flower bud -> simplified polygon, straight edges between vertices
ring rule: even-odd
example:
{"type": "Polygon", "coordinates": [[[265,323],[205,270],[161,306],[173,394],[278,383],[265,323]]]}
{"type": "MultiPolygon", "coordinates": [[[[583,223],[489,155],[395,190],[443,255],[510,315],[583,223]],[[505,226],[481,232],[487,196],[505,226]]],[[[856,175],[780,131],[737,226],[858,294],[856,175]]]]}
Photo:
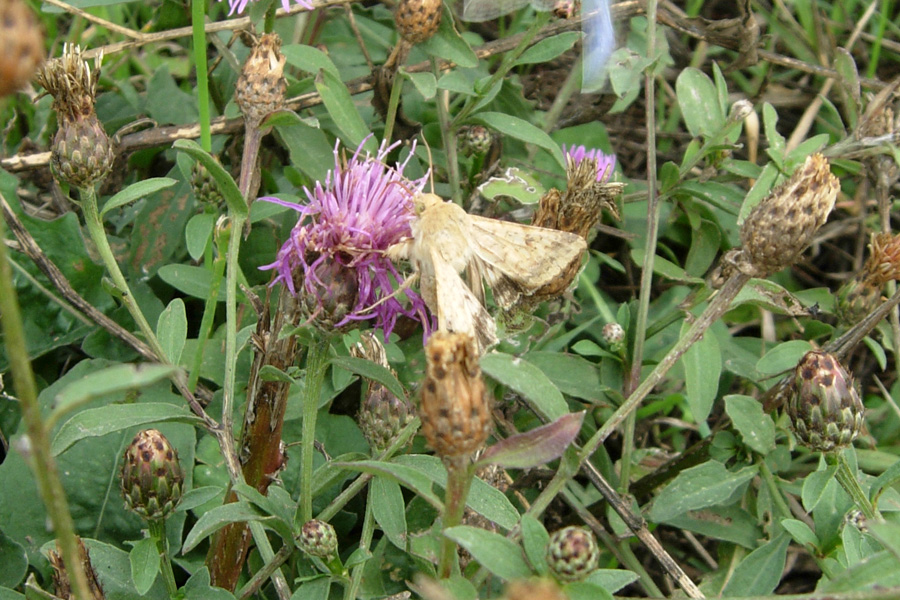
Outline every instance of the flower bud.
{"type": "Polygon", "coordinates": [[[618,352],[622,349],[625,338],[625,330],[619,323],[611,322],[604,325],[601,332],[602,337],[610,349],[614,352],[618,352]]]}
{"type": "Polygon", "coordinates": [[[828,452],[850,445],[861,430],[864,419],[864,408],[850,376],[834,356],[823,351],[815,350],[807,353],[795,368],[792,395],[788,404],[788,411],[794,432],[801,442],[813,450],[828,452]]]}
{"type": "Polygon", "coordinates": [[[839,180],[831,173],[828,161],[820,154],[812,154],[805,162],[789,179],[774,190],[751,211],[742,225],[740,233],[744,253],[743,258],[748,262],[753,275],[757,277],[764,277],[790,266],[807,247],[820,227],[825,223],[833,207],[840,187],[839,180]]]}
{"type": "Polygon", "coordinates": [[[592,571],[597,568],[599,557],[599,551],[593,534],[583,528],[575,526],[569,526],[553,533],[550,537],[547,549],[547,563],[554,575],[562,582],[569,582],[582,580],[592,571]]]}
{"type": "Polygon", "coordinates": [[[298,541],[300,546],[303,551],[310,555],[324,559],[328,559],[336,554],[338,549],[338,542],[335,530],[331,524],[317,519],[311,519],[302,526],[298,541]]]}
{"type": "Polygon", "coordinates": [[[29,81],[44,58],[43,37],[40,24],[31,8],[22,0],[0,0],[0,97],[6,96],[19,90],[29,81]]]}
{"type": "Polygon", "coordinates": [[[121,485],[127,508],[149,521],[166,518],[180,502],[183,492],[184,474],[175,449],[161,432],[153,428],[139,432],[125,451],[121,475],[121,485]]]}
{"type": "Polygon", "coordinates": [[[441,458],[452,459],[470,456],[483,447],[491,431],[492,419],[489,403],[478,362],[479,354],[475,340],[471,335],[449,333],[439,331],[432,335],[425,348],[427,364],[426,375],[422,388],[420,412],[422,423],[422,431],[428,443],[441,458]]]}
{"type": "Polygon", "coordinates": [[[235,87],[235,100],[242,112],[246,121],[258,124],[270,114],[283,108],[285,100],[286,81],[282,73],[287,59],[280,51],[282,41],[276,33],[269,33],[261,36],[255,46],[253,47],[235,87]]]}
{"type": "Polygon", "coordinates": [[[401,38],[412,44],[420,43],[431,38],[439,28],[442,14],[442,0],[400,0],[395,13],[395,22],[401,38]]]}
{"type": "Polygon", "coordinates": [[[472,155],[482,155],[487,153],[491,148],[493,141],[493,137],[490,131],[486,127],[477,125],[461,127],[457,132],[457,136],[460,153],[467,156],[472,155]]]}
{"type": "Polygon", "coordinates": [[[837,317],[844,325],[854,325],[875,309],[881,297],[882,285],[876,285],[869,279],[855,277],[840,287],[836,294],[835,311],[837,317]]]}

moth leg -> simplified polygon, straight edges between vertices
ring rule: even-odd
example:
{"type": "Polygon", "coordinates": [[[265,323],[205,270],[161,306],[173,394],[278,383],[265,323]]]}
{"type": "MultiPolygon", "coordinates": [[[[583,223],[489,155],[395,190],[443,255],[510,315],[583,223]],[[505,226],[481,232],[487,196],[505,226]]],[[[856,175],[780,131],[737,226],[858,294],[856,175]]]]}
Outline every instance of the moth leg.
{"type": "Polygon", "coordinates": [[[392,298],[396,297],[411,287],[420,275],[416,272],[406,278],[397,289],[390,294],[380,299],[371,305],[360,310],[359,313],[364,314],[372,311],[378,306],[392,298]]]}

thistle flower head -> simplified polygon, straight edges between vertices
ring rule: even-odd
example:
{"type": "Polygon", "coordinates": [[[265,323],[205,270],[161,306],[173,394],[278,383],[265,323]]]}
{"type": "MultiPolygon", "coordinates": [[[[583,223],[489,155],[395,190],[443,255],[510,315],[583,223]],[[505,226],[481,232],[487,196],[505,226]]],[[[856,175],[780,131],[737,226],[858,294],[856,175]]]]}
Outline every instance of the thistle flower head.
{"type": "Polygon", "coordinates": [[[387,337],[401,314],[418,320],[426,314],[424,303],[419,296],[408,290],[404,293],[410,302],[406,307],[395,297],[388,298],[393,291],[393,282],[403,280],[383,251],[410,234],[410,223],[414,216],[412,198],[423,188],[425,177],[411,182],[403,177],[406,161],[389,168],[384,162],[388,153],[397,146],[398,142],[390,146],[382,146],[376,156],[362,155],[362,144],[349,160],[342,158],[335,146],[335,169],[329,172],[324,183],[318,182],[313,190],[304,189],[310,203],[302,206],[284,202],[275,198],[262,198],[297,210],[302,216],[277,255],[276,261],[261,268],[277,270],[277,275],[273,283],[283,282],[292,294],[310,296],[304,303],[314,317],[332,305],[336,296],[343,299],[343,314],[330,314],[334,327],[341,327],[355,321],[374,318],[387,337]],[[334,294],[335,269],[340,270],[340,293],[334,294]],[[347,277],[355,279],[355,286],[347,285],[347,277]],[[356,288],[352,297],[346,293],[351,286],[356,288]]]}
{"type": "Polygon", "coordinates": [[[795,368],[792,395],[788,403],[788,411],[794,431],[802,443],[814,450],[828,452],[850,445],[862,428],[864,417],[864,407],[854,386],[852,379],[836,357],[823,351],[816,350],[806,353],[795,368]]]}
{"type": "MultiPolygon", "coordinates": [[[[231,16],[236,13],[239,14],[243,12],[249,4],[251,0],[228,0],[230,8],[228,15],[231,16]]],[[[307,10],[313,10],[314,8],[308,0],[295,0],[296,3],[307,10]]],[[[281,0],[281,5],[285,11],[289,11],[291,6],[290,0],[281,0]]]]}

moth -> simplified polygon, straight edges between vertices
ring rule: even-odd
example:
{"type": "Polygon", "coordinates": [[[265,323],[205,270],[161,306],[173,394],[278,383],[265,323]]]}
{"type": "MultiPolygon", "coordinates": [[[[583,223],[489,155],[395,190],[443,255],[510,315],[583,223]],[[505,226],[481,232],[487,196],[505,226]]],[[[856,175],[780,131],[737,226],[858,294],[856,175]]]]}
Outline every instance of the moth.
{"type": "Polygon", "coordinates": [[[419,277],[419,290],[427,306],[437,317],[439,330],[455,333],[467,333],[476,337],[481,352],[497,342],[496,324],[484,305],[484,281],[490,286],[496,303],[503,309],[511,309],[523,296],[527,297],[564,274],[577,268],[587,247],[584,239],[575,234],[470,215],[461,207],[434,194],[418,194],[414,200],[416,218],[411,224],[412,237],[388,247],[387,254],[391,260],[408,260],[419,277]],[[468,284],[461,277],[465,271],[468,284]]]}

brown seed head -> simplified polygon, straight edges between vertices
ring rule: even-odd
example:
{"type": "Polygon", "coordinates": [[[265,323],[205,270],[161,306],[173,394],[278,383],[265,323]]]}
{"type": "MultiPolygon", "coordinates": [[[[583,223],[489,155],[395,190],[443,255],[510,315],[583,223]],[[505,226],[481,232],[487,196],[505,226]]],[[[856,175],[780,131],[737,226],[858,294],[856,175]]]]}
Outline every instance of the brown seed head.
{"type": "Polygon", "coordinates": [[[282,73],[287,59],[280,51],[281,45],[280,37],[274,32],[261,36],[248,57],[235,88],[235,100],[247,120],[257,124],[270,114],[283,108],[285,99],[286,81],[282,73]]]}
{"type": "Polygon", "coordinates": [[[820,226],[824,224],[833,207],[840,186],[837,178],[831,174],[828,161],[820,154],[814,154],[785,182],[774,190],[751,211],[743,224],[740,234],[745,258],[756,277],[764,277],[790,266],[809,244],[820,226]]]}
{"type": "Polygon", "coordinates": [[[422,388],[420,412],[423,432],[428,443],[441,458],[448,459],[470,456],[483,447],[491,431],[492,421],[489,402],[478,362],[479,355],[475,339],[470,335],[439,332],[432,334],[425,348],[427,364],[426,375],[422,388]]]}
{"type": "Polygon", "coordinates": [[[57,112],[61,128],[64,122],[93,115],[97,84],[100,74],[100,65],[102,61],[102,52],[96,56],[93,70],[84,58],[80,46],[66,43],[61,57],[49,60],[39,69],[36,77],[38,82],[54,99],[52,107],[57,112]]]}
{"type": "Polygon", "coordinates": [[[871,284],[880,287],[890,281],[900,280],[900,234],[894,235],[887,233],[880,233],[873,236],[869,246],[870,255],[864,266],[864,279],[868,280],[871,284]]]}
{"type": "Polygon", "coordinates": [[[438,29],[441,21],[442,11],[442,0],[400,0],[396,9],[395,16],[396,27],[402,39],[412,44],[420,43],[431,38],[438,29]]]}
{"type": "Polygon", "coordinates": [[[41,27],[32,9],[22,0],[0,0],[0,97],[11,94],[23,87],[31,78],[44,59],[43,38],[41,27]]]}
{"type": "MultiPolygon", "coordinates": [[[[69,575],[62,558],[60,546],[57,539],[56,550],[48,551],[48,558],[53,570],[52,576],[56,590],[56,597],[64,599],[74,598],[69,575]]],[[[76,535],[77,554],[83,570],[87,577],[88,589],[90,593],[90,600],[105,600],[105,595],[91,562],[89,552],[82,539],[76,535]]]]}

